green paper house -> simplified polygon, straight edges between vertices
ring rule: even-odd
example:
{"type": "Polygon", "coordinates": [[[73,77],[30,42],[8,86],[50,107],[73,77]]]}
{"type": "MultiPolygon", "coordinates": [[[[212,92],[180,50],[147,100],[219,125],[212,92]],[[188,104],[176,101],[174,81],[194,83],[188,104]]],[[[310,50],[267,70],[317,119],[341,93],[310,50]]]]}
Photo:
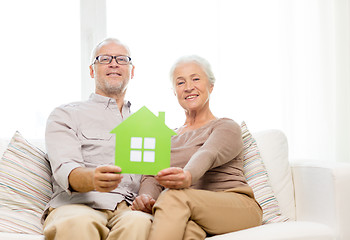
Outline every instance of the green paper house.
{"type": "Polygon", "coordinates": [[[115,157],[115,165],[121,167],[122,173],[126,173],[150,175],[156,175],[161,170],[170,167],[171,136],[176,135],[176,133],[165,125],[165,113],[160,111],[158,117],[153,114],[149,109],[144,106],[125,120],[110,132],[116,134],[115,157]]]}

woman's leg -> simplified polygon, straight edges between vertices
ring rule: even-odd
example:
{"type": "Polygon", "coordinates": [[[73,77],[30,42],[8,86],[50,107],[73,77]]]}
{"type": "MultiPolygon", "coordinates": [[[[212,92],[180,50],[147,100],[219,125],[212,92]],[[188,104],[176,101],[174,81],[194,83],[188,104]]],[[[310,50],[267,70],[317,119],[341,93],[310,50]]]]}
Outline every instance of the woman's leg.
{"type": "Polygon", "coordinates": [[[234,231],[256,226],[261,224],[262,211],[254,199],[246,195],[236,192],[249,192],[251,188],[237,188],[235,192],[216,192],[201,190],[190,189],[176,190],[168,190],[163,192],[159,197],[154,207],[154,222],[152,225],[149,239],[154,240],[160,239],[175,240],[183,240],[187,224],[190,219],[194,222],[208,233],[215,235],[234,231]]]}
{"type": "Polygon", "coordinates": [[[205,231],[197,224],[194,221],[190,220],[187,223],[184,234],[183,239],[184,240],[198,240],[205,239],[205,238],[207,235],[205,231]]]}

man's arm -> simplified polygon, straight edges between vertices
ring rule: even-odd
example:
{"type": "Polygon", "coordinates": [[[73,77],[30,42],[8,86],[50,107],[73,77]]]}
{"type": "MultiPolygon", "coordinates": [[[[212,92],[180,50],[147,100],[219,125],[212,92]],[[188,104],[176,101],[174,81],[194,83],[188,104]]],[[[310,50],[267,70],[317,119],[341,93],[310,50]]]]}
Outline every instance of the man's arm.
{"type": "Polygon", "coordinates": [[[75,191],[80,192],[87,192],[95,190],[102,192],[109,192],[117,188],[122,179],[122,175],[118,174],[122,170],[117,166],[100,166],[94,169],[90,168],[79,167],[72,170],[68,177],[70,188],[75,191]]]}
{"type": "Polygon", "coordinates": [[[48,119],[46,131],[46,146],[54,178],[59,186],[68,192],[74,191],[79,192],[88,192],[94,190],[102,192],[106,192],[116,189],[122,178],[121,174],[115,174],[121,171],[120,167],[112,166],[100,166],[96,168],[87,168],[84,161],[81,150],[81,143],[78,137],[77,131],[78,127],[73,119],[74,107],[66,105],[68,106],[56,108],[51,114],[48,119]]]}
{"type": "Polygon", "coordinates": [[[77,192],[88,192],[94,190],[102,192],[107,192],[116,189],[122,178],[122,174],[116,174],[122,172],[119,167],[112,165],[99,166],[95,168],[91,167],[85,167],[81,146],[81,142],[78,137],[77,129],[80,127],[76,125],[74,113],[74,105],[67,105],[55,109],[48,118],[46,132],[46,146],[54,178],[60,187],[69,193],[73,190],[77,192]]]}

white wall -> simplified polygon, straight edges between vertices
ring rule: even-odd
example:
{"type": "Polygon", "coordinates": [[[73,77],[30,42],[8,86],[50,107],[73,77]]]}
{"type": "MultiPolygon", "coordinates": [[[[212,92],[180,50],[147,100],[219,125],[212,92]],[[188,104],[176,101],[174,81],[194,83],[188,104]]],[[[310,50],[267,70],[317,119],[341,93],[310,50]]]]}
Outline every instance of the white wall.
{"type": "Polygon", "coordinates": [[[135,66],[135,77],[128,90],[128,95],[131,99],[135,110],[146,104],[152,111],[166,110],[166,123],[172,128],[183,124],[183,111],[178,107],[168,82],[168,72],[173,62],[182,55],[198,54],[208,59],[212,64],[217,80],[211,99],[211,108],[216,116],[233,118],[238,122],[245,120],[252,131],[258,131],[270,128],[282,129],[289,138],[291,158],[307,158],[328,161],[350,161],[350,148],[346,147],[350,141],[350,127],[348,123],[350,119],[349,56],[350,32],[349,17],[350,9],[348,0],[284,0],[251,0],[247,1],[229,0],[205,1],[193,0],[166,1],[154,0],[146,1],[132,0],[119,2],[111,0],[107,0],[107,35],[119,38],[129,44],[135,66]]]}
{"type": "Polygon", "coordinates": [[[79,2],[67,0],[57,1],[35,0],[17,0],[15,1],[2,1],[0,5],[0,21],[1,27],[0,50],[1,54],[0,63],[1,74],[0,97],[0,133],[2,137],[11,137],[17,129],[27,138],[43,138],[46,120],[53,108],[67,102],[80,100],[80,45],[79,2]]]}

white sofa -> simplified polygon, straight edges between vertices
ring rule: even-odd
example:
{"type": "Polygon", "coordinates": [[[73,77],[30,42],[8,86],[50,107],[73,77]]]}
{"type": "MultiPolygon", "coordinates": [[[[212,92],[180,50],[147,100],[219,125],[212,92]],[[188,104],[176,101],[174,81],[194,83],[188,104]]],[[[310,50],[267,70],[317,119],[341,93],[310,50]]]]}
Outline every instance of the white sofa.
{"type": "MultiPolygon", "coordinates": [[[[324,164],[305,161],[295,162],[290,163],[288,159],[288,149],[287,140],[284,134],[278,130],[269,130],[253,134],[256,141],[269,176],[269,181],[278,202],[282,214],[290,219],[286,222],[270,223],[257,227],[231,233],[209,237],[208,240],[285,240],[289,239],[298,240],[349,240],[350,238],[350,201],[350,164],[340,163],[324,164]]],[[[43,240],[43,235],[24,234],[0,232],[0,239],[43,240]]],[[[9,140],[0,139],[0,153],[1,155],[9,140]]],[[[42,149],[44,145],[42,141],[33,141],[32,143],[42,149]]]]}

